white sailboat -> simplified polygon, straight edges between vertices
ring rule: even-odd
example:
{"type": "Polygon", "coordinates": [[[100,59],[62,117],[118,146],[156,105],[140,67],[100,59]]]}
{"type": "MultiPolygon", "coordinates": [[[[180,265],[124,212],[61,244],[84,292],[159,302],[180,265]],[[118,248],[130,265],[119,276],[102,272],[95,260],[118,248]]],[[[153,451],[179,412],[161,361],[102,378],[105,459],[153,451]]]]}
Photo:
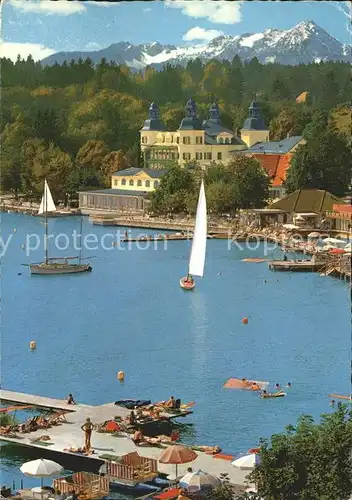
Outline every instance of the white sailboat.
{"type": "MultiPolygon", "coordinates": [[[[54,275],[87,272],[92,270],[90,263],[84,264],[80,261],[82,260],[81,251],[79,257],[49,258],[48,255],[48,248],[47,244],[48,240],[48,213],[52,213],[56,211],[56,207],[51,194],[49,186],[45,179],[44,186],[44,191],[38,213],[40,215],[44,214],[45,236],[45,259],[43,263],[31,264],[29,265],[31,274],[46,275],[54,275]],[[79,263],[68,262],[75,259],[79,259],[79,263]]],[[[82,233],[82,224],[81,226],[81,235],[82,233]]]]}
{"type": "Polygon", "coordinates": [[[195,286],[195,281],[192,276],[203,277],[205,261],[207,236],[207,218],[206,199],[203,179],[202,181],[199,194],[193,238],[189,263],[188,273],[186,277],[181,278],[180,283],[181,288],[188,290],[192,290],[195,286]]]}

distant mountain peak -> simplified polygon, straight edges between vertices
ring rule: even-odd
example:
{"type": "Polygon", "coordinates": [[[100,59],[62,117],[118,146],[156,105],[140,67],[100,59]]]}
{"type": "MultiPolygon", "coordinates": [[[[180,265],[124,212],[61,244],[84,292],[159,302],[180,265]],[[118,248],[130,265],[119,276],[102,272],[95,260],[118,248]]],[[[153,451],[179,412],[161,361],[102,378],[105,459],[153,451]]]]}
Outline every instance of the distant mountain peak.
{"type": "Polygon", "coordinates": [[[220,35],[207,43],[182,46],[164,45],[157,41],[149,42],[137,45],[124,41],[114,43],[105,49],[88,52],[61,52],[50,56],[42,60],[42,64],[51,65],[56,62],[61,63],[66,60],[90,57],[94,63],[98,63],[103,58],[109,61],[127,65],[132,69],[139,70],[149,66],[160,68],[166,63],[184,65],[192,59],[199,58],[203,61],[215,58],[222,60],[226,59],[231,60],[236,54],[243,60],[249,60],[255,57],[262,63],[274,63],[293,65],[332,60],[350,62],[351,47],[341,43],[319,26],[313,20],[306,20],[287,30],[270,28],[260,33],[246,33],[234,36],[228,35],[220,35]]]}

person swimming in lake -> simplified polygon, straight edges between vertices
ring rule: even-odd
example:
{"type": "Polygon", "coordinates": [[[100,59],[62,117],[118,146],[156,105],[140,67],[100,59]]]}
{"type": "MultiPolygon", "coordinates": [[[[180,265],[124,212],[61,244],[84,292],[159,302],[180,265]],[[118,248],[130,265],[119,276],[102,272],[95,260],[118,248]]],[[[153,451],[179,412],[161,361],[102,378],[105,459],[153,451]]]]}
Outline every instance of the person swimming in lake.
{"type": "Polygon", "coordinates": [[[281,388],[279,383],[277,383],[276,382],[275,387],[277,390],[281,388]]]}
{"type": "Polygon", "coordinates": [[[289,388],[293,387],[291,386],[293,385],[289,382],[288,382],[286,387],[289,388]]]}

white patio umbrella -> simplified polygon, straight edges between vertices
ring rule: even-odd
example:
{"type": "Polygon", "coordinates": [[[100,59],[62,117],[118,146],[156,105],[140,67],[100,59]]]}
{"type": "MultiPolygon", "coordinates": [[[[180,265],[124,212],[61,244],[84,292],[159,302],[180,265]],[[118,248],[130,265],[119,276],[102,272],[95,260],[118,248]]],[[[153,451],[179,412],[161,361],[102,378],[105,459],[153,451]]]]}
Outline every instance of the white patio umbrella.
{"type": "Polygon", "coordinates": [[[230,464],[241,469],[253,469],[257,463],[258,464],[260,462],[260,458],[259,455],[255,454],[250,454],[239,458],[232,462],[230,464]]]}
{"type": "Polygon", "coordinates": [[[322,240],[325,244],[331,244],[338,245],[338,244],[342,245],[346,245],[347,243],[347,241],[335,238],[329,237],[322,240]]]}
{"type": "Polygon", "coordinates": [[[49,477],[60,474],[64,468],[61,465],[53,461],[45,459],[38,459],[36,460],[30,461],[23,464],[20,468],[21,472],[27,476],[41,478],[41,490],[43,487],[43,477],[49,477]]]}
{"type": "Polygon", "coordinates": [[[189,492],[205,491],[216,487],[220,485],[221,481],[215,476],[202,471],[201,469],[196,472],[189,472],[181,479],[179,483],[180,487],[185,489],[189,492]]]}

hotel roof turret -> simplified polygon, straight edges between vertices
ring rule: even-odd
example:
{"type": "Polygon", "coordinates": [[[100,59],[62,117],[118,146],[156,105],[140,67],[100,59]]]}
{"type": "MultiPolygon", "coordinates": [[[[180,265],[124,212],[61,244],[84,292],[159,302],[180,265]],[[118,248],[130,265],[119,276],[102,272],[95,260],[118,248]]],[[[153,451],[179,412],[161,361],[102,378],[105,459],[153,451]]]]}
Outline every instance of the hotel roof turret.
{"type": "Polygon", "coordinates": [[[203,130],[203,126],[201,120],[197,116],[196,102],[191,98],[186,102],[185,112],[185,116],[182,120],[180,125],[179,130],[203,130]]]}
{"type": "Polygon", "coordinates": [[[140,130],[151,131],[162,131],[166,130],[165,126],[160,118],[160,113],[159,108],[155,102],[152,102],[150,106],[148,111],[148,115],[149,115],[147,120],[145,120],[143,128],[140,130]]]}

